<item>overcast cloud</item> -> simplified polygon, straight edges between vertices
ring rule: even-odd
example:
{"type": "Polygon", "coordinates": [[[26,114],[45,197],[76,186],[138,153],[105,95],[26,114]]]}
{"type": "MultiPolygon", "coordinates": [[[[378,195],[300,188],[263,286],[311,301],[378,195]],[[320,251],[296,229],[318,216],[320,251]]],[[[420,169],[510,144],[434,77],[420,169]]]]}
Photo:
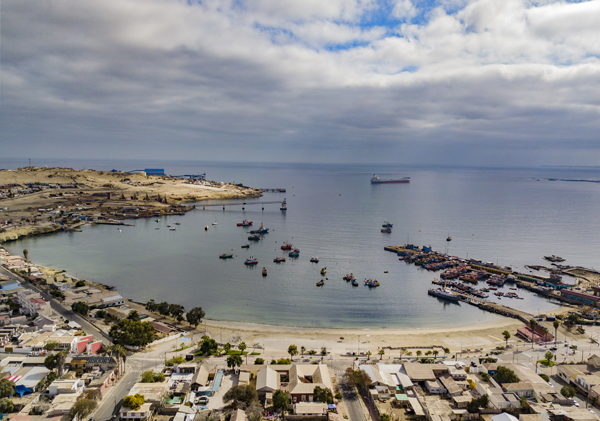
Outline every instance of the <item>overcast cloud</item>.
{"type": "Polygon", "coordinates": [[[600,0],[576,2],[541,0],[449,0],[443,1],[379,0],[207,0],[192,2],[168,0],[4,0],[1,4],[1,84],[0,137],[1,155],[12,157],[157,158],[219,160],[406,163],[488,165],[599,165],[600,155],[600,0]]]}

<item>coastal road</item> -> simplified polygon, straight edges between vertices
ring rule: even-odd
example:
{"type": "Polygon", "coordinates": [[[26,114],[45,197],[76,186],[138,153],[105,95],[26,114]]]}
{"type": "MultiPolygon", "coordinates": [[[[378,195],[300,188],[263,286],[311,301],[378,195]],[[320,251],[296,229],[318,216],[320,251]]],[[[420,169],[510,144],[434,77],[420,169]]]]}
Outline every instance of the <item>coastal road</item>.
{"type": "Polygon", "coordinates": [[[349,421],[368,421],[368,417],[366,416],[365,411],[362,406],[360,400],[361,399],[356,388],[346,383],[342,376],[338,376],[338,382],[341,393],[343,397],[342,401],[349,419],[349,421]]]}
{"type": "Polygon", "coordinates": [[[117,417],[123,399],[129,392],[132,386],[140,380],[141,374],[138,370],[127,372],[115,386],[111,387],[103,397],[101,403],[94,416],[97,421],[106,421],[117,417]]]}

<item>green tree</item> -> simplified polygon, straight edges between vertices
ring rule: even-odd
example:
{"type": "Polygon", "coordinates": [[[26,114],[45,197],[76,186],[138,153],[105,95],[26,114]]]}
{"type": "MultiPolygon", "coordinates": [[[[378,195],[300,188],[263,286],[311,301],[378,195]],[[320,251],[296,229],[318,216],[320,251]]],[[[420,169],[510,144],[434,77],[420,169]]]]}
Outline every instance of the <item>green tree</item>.
{"type": "MultiPolygon", "coordinates": [[[[247,348],[245,342],[241,342],[238,346],[238,348],[240,351],[243,356],[243,354],[245,349],[247,348]]],[[[246,365],[247,363],[247,353],[246,355],[246,365]]]]}
{"type": "Polygon", "coordinates": [[[438,356],[439,352],[438,350],[433,350],[432,353],[434,355],[434,359],[437,359],[437,354],[438,356]]]}
{"type": "Polygon", "coordinates": [[[29,252],[28,249],[24,249],[23,252],[24,257],[27,262],[28,260],[28,256],[29,252]]]}
{"type": "Polygon", "coordinates": [[[185,310],[184,306],[183,306],[179,304],[171,304],[170,303],[168,312],[172,317],[176,319],[183,314],[185,310]]]}
{"type": "Polygon", "coordinates": [[[407,348],[403,347],[400,348],[400,355],[399,353],[400,362],[402,359],[403,355],[407,352],[407,348]]]}
{"type": "Polygon", "coordinates": [[[131,310],[133,311],[130,311],[127,317],[127,319],[135,321],[139,321],[140,320],[140,316],[138,312],[135,310],[131,310]]]}
{"type": "Polygon", "coordinates": [[[557,332],[559,325],[560,327],[560,322],[558,320],[554,320],[553,322],[553,326],[555,331],[555,348],[557,345],[557,332]]]}
{"type": "Polygon", "coordinates": [[[75,287],[78,288],[86,286],[86,284],[85,280],[80,280],[76,282],[75,287]]]}
{"type": "Polygon", "coordinates": [[[553,356],[554,356],[552,352],[551,351],[547,351],[545,354],[545,358],[548,366],[549,364],[550,366],[553,356]]]}
{"type": "Polygon", "coordinates": [[[152,299],[147,302],[145,307],[146,309],[147,310],[151,312],[156,312],[158,307],[158,304],[152,299]]]}
{"type": "Polygon", "coordinates": [[[55,349],[59,346],[59,343],[55,341],[49,341],[51,342],[47,342],[44,346],[44,349],[49,351],[53,351],[55,349]]]}
{"type": "Polygon", "coordinates": [[[497,382],[502,384],[507,383],[517,383],[520,381],[518,377],[515,372],[504,366],[499,366],[495,375],[494,374],[494,378],[497,382]]]}
{"type": "Polygon", "coordinates": [[[71,420],[75,419],[82,420],[86,419],[98,406],[96,401],[94,400],[84,398],[82,399],[78,399],[72,407],[69,413],[69,417],[71,420]]]}
{"type": "Polygon", "coordinates": [[[443,348],[444,354],[447,355],[450,353],[450,349],[448,347],[444,347],[446,348],[443,348]]]}
{"type": "Polygon", "coordinates": [[[332,391],[328,388],[325,387],[323,388],[320,387],[316,385],[313,391],[313,401],[326,403],[328,404],[332,404],[333,402],[333,398],[332,391]]]}
{"type": "Polygon", "coordinates": [[[3,378],[1,379],[0,380],[0,398],[5,398],[11,396],[13,396],[15,392],[15,385],[11,380],[10,382],[7,378],[3,378]]]}
{"type": "Polygon", "coordinates": [[[560,391],[560,392],[563,396],[567,398],[571,398],[575,396],[576,394],[576,390],[571,386],[563,386],[560,391]]]}
{"type": "Polygon", "coordinates": [[[169,315],[170,305],[166,302],[161,302],[161,303],[157,305],[157,310],[161,315],[165,316],[169,315]]]}
{"type": "Polygon", "coordinates": [[[507,330],[506,330],[502,332],[502,334],[505,340],[505,346],[508,347],[508,340],[511,336],[510,332],[507,330]]]}
{"type": "Polygon", "coordinates": [[[202,341],[200,345],[200,353],[203,355],[207,355],[207,356],[217,352],[218,348],[218,346],[217,342],[213,339],[208,337],[209,336],[204,336],[202,341]]]}
{"type": "Polygon", "coordinates": [[[135,394],[134,396],[130,395],[126,396],[123,400],[122,406],[123,406],[133,411],[136,411],[141,408],[141,407],[145,402],[145,398],[143,395],[139,394],[135,394]]]}
{"type": "Polygon", "coordinates": [[[152,370],[149,370],[142,373],[142,378],[141,382],[144,383],[161,383],[165,381],[165,375],[162,373],[157,373],[152,370]]]}
{"type": "Polygon", "coordinates": [[[109,334],[113,343],[120,345],[124,345],[138,347],[144,347],[154,340],[156,337],[155,331],[151,323],[147,321],[144,322],[127,319],[123,319],[111,327],[109,334]]]}
{"type": "Polygon", "coordinates": [[[87,316],[89,311],[88,307],[85,303],[81,302],[76,302],[71,305],[72,310],[77,313],[82,314],[80,315],[87,316]]]}
{"type": "Polygon", "coordinates": [[[301,350],[301,354],[303,357],[306,352],[306,348],[303,346],[301,346],[300,352],[301,350]]]}
{"type": "Polygon", "coordinates": [[[289,353],[292,360],[294,356],[298,355],[298,351],[297,346],[292,344],[288,348],[288,355],[289,353]]]}
{"type": "Polygon", "coordinates": [[[289,392],[279,389],[274,392],[272,400],[274,409],[277,411],[283,411],[287,409],[291,402],[291,397],[289,392]]]}
{"type": "Polygon", "coordinates": [[[61,377],[63,373],[63,370],[67,355],[65,351],[60,351],[57,353],[51,354],[46,357],[44,361],[44,364],[47,369],[52,370],[56,369],[57,371],[58,377],[61,377]]]}
{"type": "Polygon", "coordinates": [[[119,366],[119,370],[121,373],[124,372],[125,364],[127,357],[127,353],[126,349],[122,346],[118,344],[113,346],[113,353],[117,358],[117,359],[119,366]]]}
{"type": "Polygon", "coordinates": [[[231,345],[228,341],[227,343],[225,343],[223,347],[224,353],[225,355],[229,354],[229,352],[231,349],[231,345]]]}
{"type": "Polygon", "coordinates": [[[321,350],[320,354],[321,356],[321,361],[323,361],[323,359],[327,354],[327,349],[326,347],[322,347],[321,350]]]}
{"type": "Polygon", "coordinates": [[[379,417],[379,421],[391,421],[391,420],[390,416],[386,413],[381,413],[379,417]]]}
{"type": "Polygon", "coordinates": [[[382,358],[385,353],[384,349],[382,348],[378,351],[379,357],[380,355],[380,360],[382,360],[382,358]]]}
{"type": "Polygon", "coordinates": [[[239,385],[229,389],[223,396],[223,402],[227,403],[231,402],[233,409],[236,409],[240,406],[250,406],[254,402],[258,401],[258,395],[256,390],[253,386],[249,385],[239,385]]]}
{"type": "Polygon", "coordinates": [[[265,363],[265,360],[262,358],[256,358],[254,364],[257,365],[261,365],[265,363]]]}
{"type": "Polygon", "coordinates": [[[0,399],[0,413],[7,414],[13,412],[15,408],[14,405],[13,401],[7,398],[2,398],[4,399],[0,399]]]}
{"type": "Polygon", "coordinates": [[[347,367],[344,377],[345,381],[350,385],[358,388],[361,392],[365,392],[370,384],[371,384],[371,380],[368,374],[363,370],[355,370],[351,367],[347,367]]]}
{"type": "Polygon", "coordinates": [[[544,381],[549,382],[550,380],[549,376],[543,373],[540,373],[539,375],[544,381]]]}
{"type": "Polygon", "coordinates": [[[242,362],[243,362],[241,356],[239,355],[229,355],[227,358],[227,364],[228,368],[230,368],[234,369],[237,367],[241,366],[242,362]]]}
{"type": "Polygon", "coordinates": [[[186,319],[188,323],[189,323],[191,327],[193,325],[196,329],[199,324],[200,324],[202,320],[205,316],[205,312],[203,311],[201,307],[195,307],[190,310],[190,311],[186,313],[186,319]]]}
{"type": "Polygon", "coordinates": [[[489,398],[487,394],[485,394],[480,397],[476,399],[472,399],[467,405],[467,411],[470,413],[475,413],[479,412],[479,408],[487,408],[489,405],[489,398]]]}
{"type": "Polygon", "coordinates": [[[420,357],[422,355],[422,351],[421,350],[417,350],[416,353],[417,357],[420,357]]]}

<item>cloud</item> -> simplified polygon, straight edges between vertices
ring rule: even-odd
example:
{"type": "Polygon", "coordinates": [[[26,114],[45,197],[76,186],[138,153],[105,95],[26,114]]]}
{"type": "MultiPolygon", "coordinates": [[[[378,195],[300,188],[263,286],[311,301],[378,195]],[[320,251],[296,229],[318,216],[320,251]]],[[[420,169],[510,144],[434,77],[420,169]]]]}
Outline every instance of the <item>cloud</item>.
{"type": "Polygon", "coordinates": [[[600,41],[596,27],[600,17],[600,1],[577,3],[479,0],[420,3],[402,0],[392,2],[346,0],[320,1],[230,0],[191,2],[168,0],[106,0],[99,2],[14,0],[2,3],[2,102],[0,122],[2,140],[14,156],[35,153],[61,157],[66,152],[110,157],[130,153],[176,158],[199,154],[206,159],[262,159],[266,150],[274,160],[311,160],[310,148],[323,148],[322,161],[352,159],[383,161],[407,160],[473,162],[479,156],[486,163],[497,165],[512,157],[511,164],[522,165],[542,151],[550,159],[597,162],[599,157],[597,134],[600,123],[600,41]],[[486,148],[505,150],[497,154],[485,153],[486,148]],[[382,150],[398,151],[381,156],[382,150]],[[562,153],[548,153],[549,147],[562,153]]]}

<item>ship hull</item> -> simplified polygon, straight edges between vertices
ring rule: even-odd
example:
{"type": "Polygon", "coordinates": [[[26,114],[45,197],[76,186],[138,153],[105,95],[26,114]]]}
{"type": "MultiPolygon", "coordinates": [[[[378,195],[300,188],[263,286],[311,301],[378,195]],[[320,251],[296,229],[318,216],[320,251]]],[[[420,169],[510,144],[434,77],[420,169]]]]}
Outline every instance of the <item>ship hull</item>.
{"type": "Polygon", "coordinates": [[[397,180],[371,180],[371,184],[389,184],[404,183],[408,183],[411,181],[408,179],[401,179],[397,180]]]}

